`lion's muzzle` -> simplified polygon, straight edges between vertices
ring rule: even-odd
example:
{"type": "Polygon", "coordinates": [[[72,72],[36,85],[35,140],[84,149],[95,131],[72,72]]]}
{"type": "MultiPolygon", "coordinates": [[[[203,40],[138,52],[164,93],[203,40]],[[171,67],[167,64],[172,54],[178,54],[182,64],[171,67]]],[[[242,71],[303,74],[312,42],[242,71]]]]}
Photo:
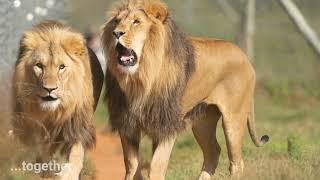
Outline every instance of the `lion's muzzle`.
{"type": "Polygon", "coordinates": [[[116,47],[116,51],[118,52],[118,63],[121,65],[126,67],[131,66],[135,66],[137,62],[137,56],[134,50],[130,49],[125,47],[119,43],[118,43],[116,47]]]}
{"type": "Polygon", "coordinates": [[[57,89],[59,88],[48,88],[42,87],[39,96],[39,104],[42,110],[48,111],[52,111],[56,109],[59,105],[61,101],[60,100],[59,96],[57,94],[57,89]]]}

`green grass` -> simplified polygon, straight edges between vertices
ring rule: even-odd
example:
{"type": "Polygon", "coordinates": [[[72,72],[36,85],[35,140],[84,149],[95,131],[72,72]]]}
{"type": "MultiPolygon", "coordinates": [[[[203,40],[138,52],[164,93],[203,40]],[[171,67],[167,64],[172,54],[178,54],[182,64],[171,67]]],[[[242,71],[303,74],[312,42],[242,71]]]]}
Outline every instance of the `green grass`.
{"type": "Polygon", "coordinates": [[[99,102],[95,113],[96,123],[97,126],[101,126],[105,124],[106,124],[108,116],[108,113],[106,111],[106,103],[104,101],[104,93],[103,91],[100,97],[100,101],[99,102]]]}

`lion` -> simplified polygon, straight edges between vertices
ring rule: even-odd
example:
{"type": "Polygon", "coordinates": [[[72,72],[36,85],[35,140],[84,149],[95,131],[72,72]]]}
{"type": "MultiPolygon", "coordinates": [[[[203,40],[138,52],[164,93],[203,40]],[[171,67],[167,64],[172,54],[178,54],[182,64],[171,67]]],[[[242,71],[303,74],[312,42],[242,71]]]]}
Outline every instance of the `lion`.
{"type": "MultiPolygon", "coordinates": [[[[82,35],[69,27],[57,21],[45,21],[36,25],[30,30],[25,32],[20,42],[18,57],[15,67],[13,82],[13,99],[14,117],[12,122],[14,136],[30,147],[35,148],[33,151],[38,153],[37,157],[41,162],[49,161],[54,154],[58,154],[66,160],[69,164],[69,169],[64,169],[59,173],[60,179],[67,180],[74,180],[79,179],[79,175],[83,166],[84,155],[86,150],[95,146],[96,137],[94,123],[94,114],[103,84],[104,76],[99,62],[93,51],[87,48],[86,43],[82,35]]],[[[49,171],[49,176],[54,173],[49,171]]]]}
{"type": "Polygon", "coordinates": [[[255,145],[260,147],[270,139],[266,134],[259,139],[255,130],[254,107],[255,72],[246,55],[234,44],[221,40],[206,38],[186,36],[177,26],[171,16],[166,4],[159,0],[130,0],[122,2],[110,12],[109,18],[103,26],[102,39],[107,60],[106,87],[106,96],[110,121],[112,129],[119,133],[122,143],[126,174],[125,179],[128,180],[141,178],[141,164],[139,160],[139,146],[142,135],[150,137],[153,143],[153,155],[147,177],[152,180],[164,180],[171,152],[177,136],[190,127],[203,152],[204,162],[198,179],[209,179],[214,173],[217,166],[220,153],[220,147],[216,138],[216,125],[221,116],[225,135],[230,163],[230,172],[232,176],[241,174],[244,165],[241,154],[241,149],[246,126],[255,145]]]}

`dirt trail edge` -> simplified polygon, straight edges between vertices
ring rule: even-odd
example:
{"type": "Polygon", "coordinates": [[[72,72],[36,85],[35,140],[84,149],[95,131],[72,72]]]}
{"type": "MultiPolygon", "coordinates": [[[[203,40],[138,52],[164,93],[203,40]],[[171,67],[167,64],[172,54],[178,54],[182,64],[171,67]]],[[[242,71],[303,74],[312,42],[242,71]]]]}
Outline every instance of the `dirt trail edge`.
{"type": "Polygon", "coordinates": [[[96,180],[122,180],[124,177],[125,171],[122,153],[120,138],[109,133],[98,133],[97,136],[97,143],[96,148],[89,152],[89,157],[94,164],[95,164],[96,170],[96,180]]]}

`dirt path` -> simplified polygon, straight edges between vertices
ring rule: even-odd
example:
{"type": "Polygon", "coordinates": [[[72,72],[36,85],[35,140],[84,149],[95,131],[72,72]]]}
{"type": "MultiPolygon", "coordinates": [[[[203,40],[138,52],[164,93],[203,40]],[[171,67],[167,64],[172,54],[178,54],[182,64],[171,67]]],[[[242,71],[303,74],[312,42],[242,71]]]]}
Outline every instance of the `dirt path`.
{"type": "Polygon", "coordinates": [[[92,160],[95,165],[96,169],[96,175],[97,179],[95,180],[122,180],[124,176],[124,165],[123,161],[121,143],[119,137],[117,137],[107,133],[98,133],[97,136],[97,142],[96,149],[92,150],[89,154],[90,159],[92,160]]]}

